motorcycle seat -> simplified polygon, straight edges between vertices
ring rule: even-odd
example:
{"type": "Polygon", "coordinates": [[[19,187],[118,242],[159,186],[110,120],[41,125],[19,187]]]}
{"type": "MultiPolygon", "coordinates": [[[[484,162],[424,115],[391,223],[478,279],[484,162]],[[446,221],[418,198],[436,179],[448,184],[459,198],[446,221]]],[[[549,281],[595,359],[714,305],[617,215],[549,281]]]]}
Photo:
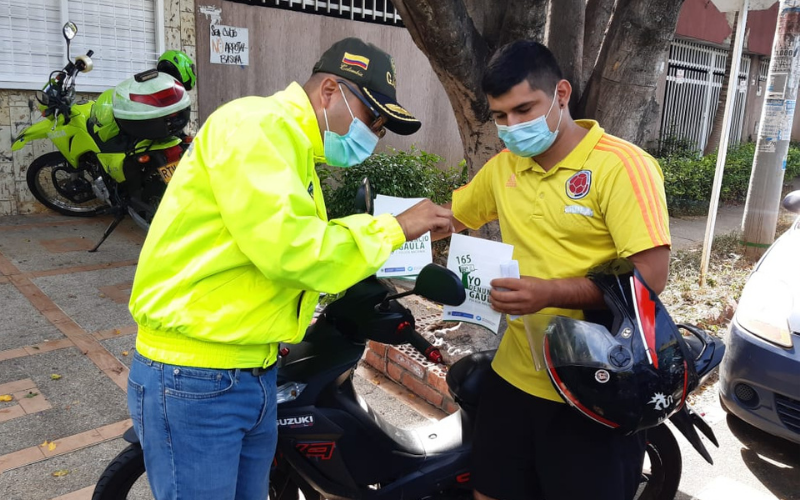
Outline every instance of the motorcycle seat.
{"type": "Polygon", "coordinates": [[[447,373],[446,380],[448,387],[456,402],[463,406],[477,407],[483,381],[486,375],[491,368],[491,363],[497,350],[489,350],[468,355],[461,359],[451,366],[447,373]]]}

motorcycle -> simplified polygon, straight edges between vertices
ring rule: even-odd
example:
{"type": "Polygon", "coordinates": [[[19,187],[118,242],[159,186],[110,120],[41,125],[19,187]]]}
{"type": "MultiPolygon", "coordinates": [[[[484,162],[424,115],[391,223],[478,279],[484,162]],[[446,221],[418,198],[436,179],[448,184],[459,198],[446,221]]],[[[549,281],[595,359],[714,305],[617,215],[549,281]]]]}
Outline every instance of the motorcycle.
{"type": "Polygon", "coordinates": [[[190,145],[192,138],[181,133],[189,120],[191,100],[183,85],[171,76],[153,69],[142,72],[101,94],[96,101],[75,104],[75,82],[78,74],[93,70],[92,51],[76,57],[74,63],[69,57],[69,46],[77,31],[77,25],[68,21],[62,29],[67,46],[67,65],[62,69],[51,72],[47,85],[35,95],[44,119],[23,130],[12,144],[12,151],[19,150],[32,141],[46,138],[53,142],[58,151],[44,154],[35,159],[27,169],[26,182],[34,197],[45,206],[64,215],[87,217],[110,213],[115,217],[91,252],[96,251],[127,214],[141,227],[147,230],[180,159],[190,145]]]}
{"type": "MultiPolygon", "coordinates": [[[[409,343],[420,349],[413,314],[397,300],[412,293],[438,303],[458,305],[466,299],[460,277],[443,267],[431,264],[422,269],[412,290],[399,293],[374,276],[364,279],[328,305],[320,313],[299,345],[281,346],[278,364],[278,445],[270,476],[270,500],[297,500],[301,492],[306,499],[471,499],[470,460],[473,425],[477,412],[481,382],[490,367],[495,351],[480,352],[468,356],[451,365],[445,380],[460,409],[444,419],[424,427],[409,430],[397,428],[375,413],[354,389],[352,376],[365,350],[367,340],[393,345],[409,343]]],[[[682,461],[679,445],[667,426],[660,425],[647,431],[646,461],[636,499],[641,500],[667,500],[675,497],[681,477],[682,461]]],[[[94,489],[93,500],[112,500],[147,495],[143,451],[132,427],[123,436],[129,444],[105,469],[94,489]]],[[[673,423],[707,459],[711,460],[694,428],[698,428],[716,444],[713,431],[687,406],[673,417],[673,423]]],[[[695,354],[707,348],[723,349],[719,342],[702,336],[687,342],[695,354]]]]}

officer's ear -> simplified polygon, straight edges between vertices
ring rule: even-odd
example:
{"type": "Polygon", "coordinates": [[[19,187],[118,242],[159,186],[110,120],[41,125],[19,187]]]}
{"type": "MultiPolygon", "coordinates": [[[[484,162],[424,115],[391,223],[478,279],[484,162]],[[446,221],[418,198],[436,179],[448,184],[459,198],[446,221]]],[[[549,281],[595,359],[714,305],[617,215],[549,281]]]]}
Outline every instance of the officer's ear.
{"type": "Polygon", "coordinates": [[[319,91],[320,103],[323,108],[328,109],[335,94],[339,92],[338,84],[335,78],[331,76],[327,76],[321,79],[319,86],[319,91]]]}

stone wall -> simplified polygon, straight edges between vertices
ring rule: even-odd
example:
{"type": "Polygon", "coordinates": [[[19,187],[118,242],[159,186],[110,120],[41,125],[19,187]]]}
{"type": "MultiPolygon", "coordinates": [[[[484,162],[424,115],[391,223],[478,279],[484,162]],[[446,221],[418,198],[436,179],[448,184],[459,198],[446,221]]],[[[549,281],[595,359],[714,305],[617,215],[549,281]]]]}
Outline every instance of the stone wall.
{"type": "MultiPolygon", "coordinates": [[[[21,213],[33,213],[47,210],[36,202],[26,186],[25,178],[28,165],[37,157],[55,149],[49,141],[44,140],[36,141],[19,151],[11,152],[12,139],[18,136],[20,132],[42,118],[36,106],[35,92],[26,90],[0,89],[0,216],[21,213]]],[[[165,49],[181,49],[195,60],[196,54],[195,0],[164,0],[165,40],[165,49]]],[[[192,99],[192,121],[186,129],[192,135],[197,129],[198,106],[196,89],[189,92],[192,99]]],[[[79,93],[76,102],[96,98],[97,94],[79,93]]],[[[42,83],[47,79],[47,75],[42,74],[42,83]]]]}

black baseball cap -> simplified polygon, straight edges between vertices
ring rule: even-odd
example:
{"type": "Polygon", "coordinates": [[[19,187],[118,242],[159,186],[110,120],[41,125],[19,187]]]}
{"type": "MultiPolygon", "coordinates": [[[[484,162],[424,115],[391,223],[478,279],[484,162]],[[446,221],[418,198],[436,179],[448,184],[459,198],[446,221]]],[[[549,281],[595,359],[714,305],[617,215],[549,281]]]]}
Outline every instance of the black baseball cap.
{"type": "Polygon", "coordinates": [[[411,135],[421,128],[421,122],[396,101],[396,74],[394,61],[391,56],[374,45],[352,36],[334,43],[322,56],[313,69],[313,73],[322,72],[336,75],[355,83],[377,112],[387,119],[386,128],[400,135],[411,135]]]}

